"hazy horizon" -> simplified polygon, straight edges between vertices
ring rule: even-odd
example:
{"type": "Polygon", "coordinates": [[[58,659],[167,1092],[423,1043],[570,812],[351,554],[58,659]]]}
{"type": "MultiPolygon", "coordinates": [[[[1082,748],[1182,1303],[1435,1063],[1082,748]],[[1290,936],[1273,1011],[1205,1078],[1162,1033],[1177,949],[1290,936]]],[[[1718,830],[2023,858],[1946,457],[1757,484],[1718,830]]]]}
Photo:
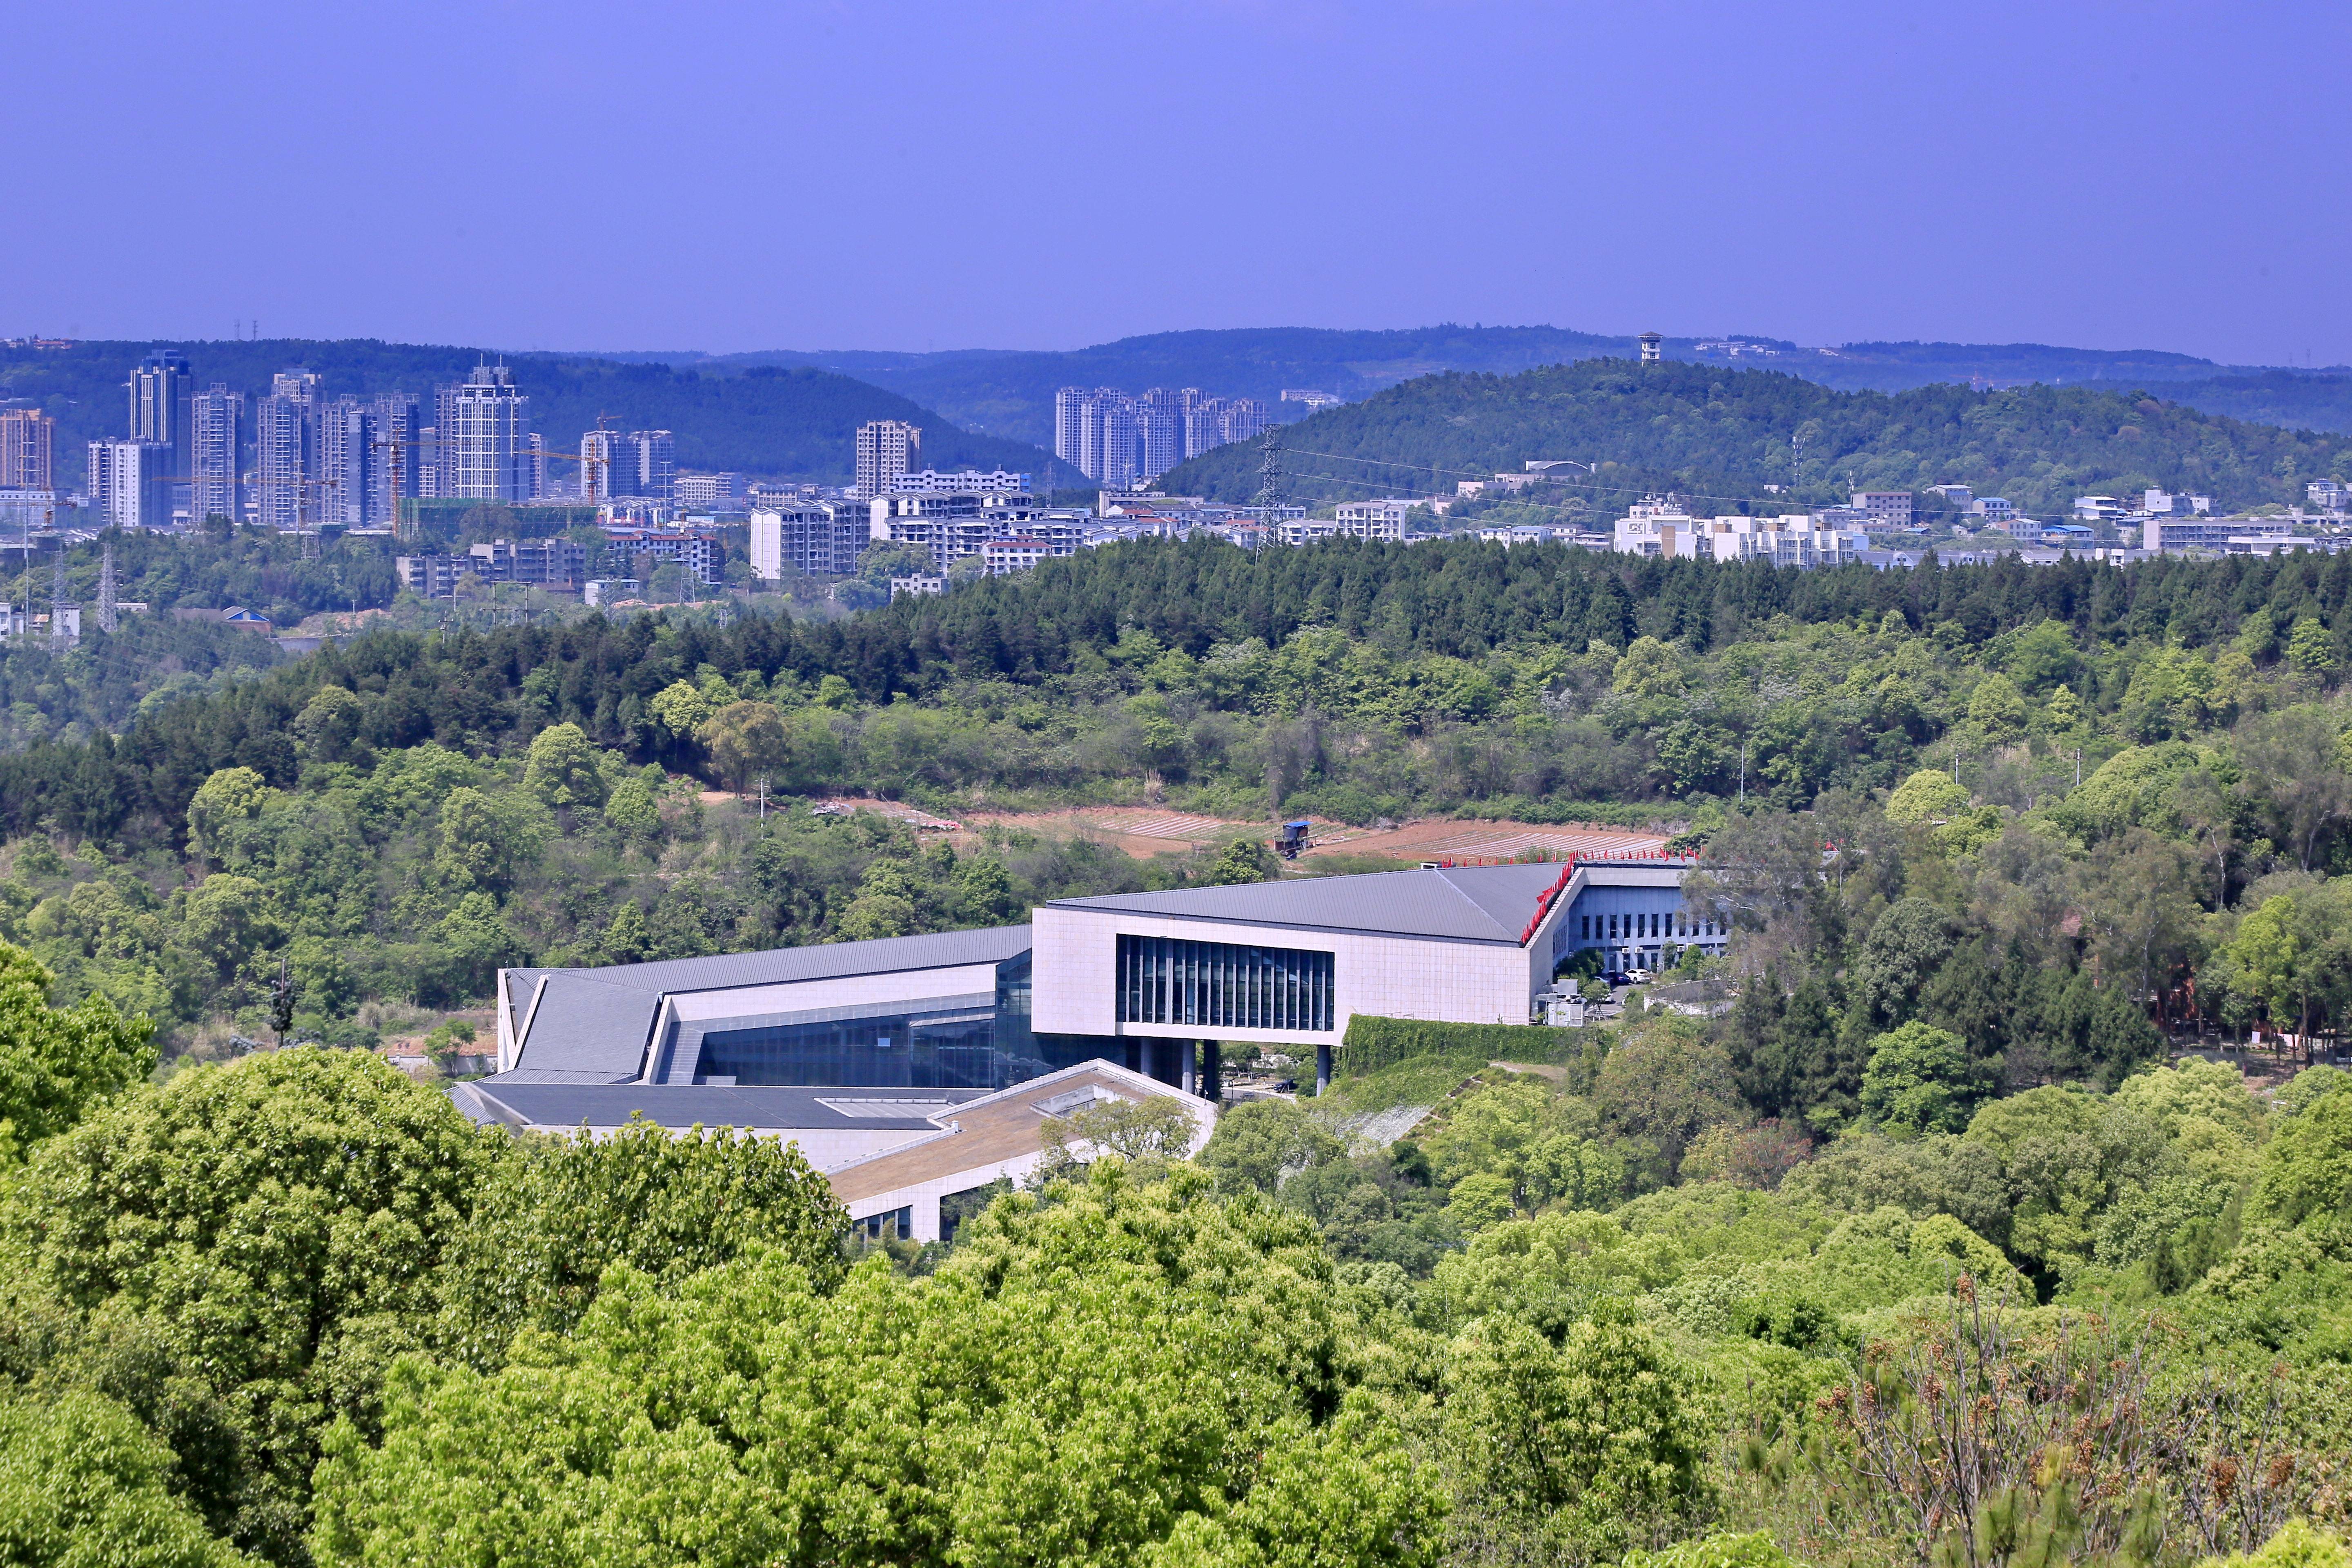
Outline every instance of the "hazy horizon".
{"type": "Polygon", "coordinates": [[[1916,341],[2179,351],[2233,365],[2352,362],[2352,310],[2334,263],[2352,227],[2330,180],[2352,135],[2326,110],[2352,16],[2306,2],[2253,11],[2172,4],[2120,12],[2005,3],[1927,17],[1843,0],[1789,16],[1715,2],[1638,12],[1498,3],[947,6],[471,7],[430,3],[399,13],[304,12],[246,3],[197,12],[159,5],[30,10],[12,20],[20,72],[0,118],[22,158],[14,205],[38,216],[0,268],[0,332],[128,338],[341,337],[576,353],[1073,349],[1150,333],[1258,322],[1375,331],[1448,321],[1562,321],[1581,331],[1741,331],[1812,344],[1916,341]]]}

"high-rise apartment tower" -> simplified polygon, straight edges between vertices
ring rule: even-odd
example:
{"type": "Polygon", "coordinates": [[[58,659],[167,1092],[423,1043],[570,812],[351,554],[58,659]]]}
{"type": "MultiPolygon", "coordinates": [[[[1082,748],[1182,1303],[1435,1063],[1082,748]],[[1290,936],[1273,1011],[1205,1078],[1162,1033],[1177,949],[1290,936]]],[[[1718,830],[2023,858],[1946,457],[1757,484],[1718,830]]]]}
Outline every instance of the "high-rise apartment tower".
{"type": "Polygon", "coordinates": [[[866,423],[857,430],[856,448],[856,493],[858,500],[869,500],[888,493],[898,477],[914,469],[922,435],[919,427],[903,421],[884,420],[866,423]]]}
{"type": "Polygon", "coordinates": [[[217,383],[191,398],[184,449],[191,486],[189,520],[197,526],[215,515],[235,521],[242,520],[242,492],[238,476],[247,403],[245,395],[217,383]]]}
{"type": "Polygon", "coordinates": [[[534,500],[536,464],[530,437],[529,398],[518,390],[509,367],[482,363],[446,402],[447,424],[438,432],[448,488],[442,493],[458,498],[514,503],[534,500]]]}
{"type": "Polygon", "coordinates": [[[188,361],[178,350],[159,349],[147,355],[135,369],[130,384],[130,439],[161,444],[172,449],[173,477],[184,471],[177,467],[192,388],[188,361]]]}
{"type": "Polygon", "coordinates": [[[36,409],[0,410],[0,489],[44,490],[55,489],[55,449],[56,420],[36,409]]]}
{"type": "Polygon", "coordinates": [[[320,376],[306,370],[293,369],[276,374],[271,393],[258,401],[255,419],[254,514],[262,527],[290,531],[316,520],[317,503],[311,489],[315,475],[320,376]]]}

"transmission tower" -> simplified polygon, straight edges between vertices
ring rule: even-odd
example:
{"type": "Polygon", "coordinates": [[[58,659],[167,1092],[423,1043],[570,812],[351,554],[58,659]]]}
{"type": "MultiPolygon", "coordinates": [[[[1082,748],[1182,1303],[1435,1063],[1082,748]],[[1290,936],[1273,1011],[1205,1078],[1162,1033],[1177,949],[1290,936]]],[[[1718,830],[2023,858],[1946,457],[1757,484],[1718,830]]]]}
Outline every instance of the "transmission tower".
{"type": "Polygon", "coordinates": [[[1260,484],[1255,502],[1260,510],[1262,526],[1270,531],[1276,524],[1276,509],[1280,501],[1283,475],[1278,428],[1269,424],[1261,439],[1260,484]]]}
{"type": "Polygon", "coordinates": [[[117,631],[116,583],[113,551],[110,540],[103,547],[96,609],[97,622],[100,629],[111,636],[117,631]]]}

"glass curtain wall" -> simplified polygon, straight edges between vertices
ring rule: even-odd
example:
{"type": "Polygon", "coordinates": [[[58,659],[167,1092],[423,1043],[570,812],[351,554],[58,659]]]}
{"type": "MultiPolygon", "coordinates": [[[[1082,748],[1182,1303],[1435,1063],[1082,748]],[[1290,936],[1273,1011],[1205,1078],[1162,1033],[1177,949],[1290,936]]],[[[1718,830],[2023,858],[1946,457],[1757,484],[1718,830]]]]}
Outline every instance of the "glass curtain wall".
{"type": "Polygon", "coordinates": [[[1117,945],[1117,1017],[1119,1022],[1274,1030],[1329,1031],[1334,1026],[1332,952],[1120,934],[1117,945]]]}

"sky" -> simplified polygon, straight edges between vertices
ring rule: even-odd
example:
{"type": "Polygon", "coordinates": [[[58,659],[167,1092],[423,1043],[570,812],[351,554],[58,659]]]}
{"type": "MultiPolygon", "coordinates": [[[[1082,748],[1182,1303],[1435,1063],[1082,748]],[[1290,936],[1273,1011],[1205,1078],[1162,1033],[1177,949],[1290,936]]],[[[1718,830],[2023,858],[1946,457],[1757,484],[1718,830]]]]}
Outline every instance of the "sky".
{"type": "Polygon", "coordinates": [[[1062,348],[1179,328],[1544,323],[1593,331],[1751,332],[1816,343],[1909,338],[2178,350],[2237,363],[2352,363],[2343,74],[2352,9],[2340,4],[1720,4],[1167,0],[796,3],[132,4],[12,7],[5,98],[11,237],[0,255],[0,335],[360,337],[524,349],[1062,348]]]}

